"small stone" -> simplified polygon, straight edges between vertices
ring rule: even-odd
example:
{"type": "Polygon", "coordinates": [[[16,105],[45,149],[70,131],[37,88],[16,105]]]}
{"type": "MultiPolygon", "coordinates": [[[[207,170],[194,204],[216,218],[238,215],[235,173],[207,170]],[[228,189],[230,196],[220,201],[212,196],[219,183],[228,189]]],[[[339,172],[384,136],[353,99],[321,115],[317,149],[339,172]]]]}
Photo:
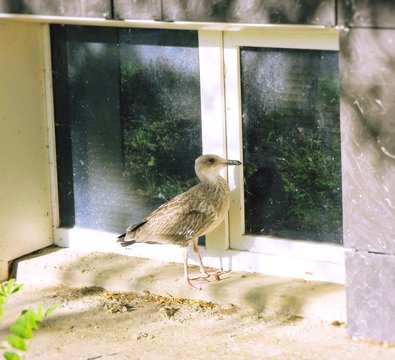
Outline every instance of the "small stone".
{"type": "Polygon", "coordinates": [[[175,314],[179,309],[180,308],[176,308],[170,307],[172,308],[167,307],[165,308],[164,309],[166,314],[168,318],[170,318],[174,316],[175,314]]]}
{"type": "Polygon", "coordinates": [[[142,332],[141,332],[137,335],[136,339],[139,340],[143,338],[147,338],[148,337],[148,333],[142,332]]]}
{"type": "Polygon", "coordinates": [[[341,321],[336,320],[332,322],[331,325],[335,327],[340,327],[345,326],[345,322],[341,322],[341,321]]]}

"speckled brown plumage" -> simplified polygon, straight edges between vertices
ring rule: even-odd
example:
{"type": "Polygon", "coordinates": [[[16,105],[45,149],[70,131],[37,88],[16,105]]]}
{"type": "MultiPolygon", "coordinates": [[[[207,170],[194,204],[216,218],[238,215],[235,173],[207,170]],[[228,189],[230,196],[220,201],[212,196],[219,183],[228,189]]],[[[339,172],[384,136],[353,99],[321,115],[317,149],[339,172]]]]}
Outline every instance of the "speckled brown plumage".
{"type": "MultiPolygon", "coordinates": [[[[139,223],[128,228],[125,234],[119,237],[120,241],[127,245],[133,242],[151,242],[176,244],[185,247],[193,243],[200,265],[201,273],[207,275],[200,258],[197,243],[197,237],[206,234],[218,226],[223,219],[229,208],[229,188],[227,183],[220,175],[220,170],[229,165],[240,165],[240,161],[224,159],[218,156],[209,154],[199,157],[195,162],[195,171],[201,182],[187,191],[177,196],[154,211],[139,223]]],[[[188,276],[187,259],[187,249],[184,254],[184,267],[186,280],[191,284],[188,276]]]]}
{"type": "Polygon", "coordinates": [[[137,242],[145,242],[154,241],[160,243],[170,243],[185,246],[189,245],[193,239],[206,233],[217,221],[222,219],[229,206],[228,187],[225,181],[220,177],[215,186],[201,183],[164,204],[148,216],[139,224],[132,226],[128,229],[125,237],[125,241],[133,240],[137,242]]]}

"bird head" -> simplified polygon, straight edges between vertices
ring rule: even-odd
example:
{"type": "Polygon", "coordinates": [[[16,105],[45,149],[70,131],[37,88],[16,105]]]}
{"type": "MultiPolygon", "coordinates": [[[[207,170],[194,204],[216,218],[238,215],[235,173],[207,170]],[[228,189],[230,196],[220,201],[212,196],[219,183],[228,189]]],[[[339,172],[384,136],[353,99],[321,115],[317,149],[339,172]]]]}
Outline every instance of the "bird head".
{"type": "Polygon", "coordinates": [[[208,155],[203,155],[196,159],[195,164],[195,170],[196,174],[200,180],[200,181],[205,182],[215,182],[219,175],[221,169],[230,165],[234,165],[236,166],[241,165],[241,162],[236,160],[230,160],[224,159],[219,156],[212,154],[206,154],[208,155]]]}

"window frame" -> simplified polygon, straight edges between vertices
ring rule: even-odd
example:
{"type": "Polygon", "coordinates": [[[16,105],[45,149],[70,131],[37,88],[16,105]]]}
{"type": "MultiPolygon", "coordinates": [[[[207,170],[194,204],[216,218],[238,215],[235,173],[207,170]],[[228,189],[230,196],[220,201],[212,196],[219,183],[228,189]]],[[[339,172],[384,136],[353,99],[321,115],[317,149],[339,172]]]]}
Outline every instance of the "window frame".
{"type": "MultiPolygon", "coordinates": [[[[336,29],[324,29],[320,31],[310,31],[304,28],[298,31],[276,28],[278,29],[268,29],[258,34],[252,31],[242,32],[224,32],[224,62],[226,70],[226,83],[225,87],[226,105],[227,153],[230,158],[242,159],[243,154],[242,133],[242,114],[240,68],[240,47],[260,47],[294,49],[325,50],[339,51],[339,35],[336,29]]],[[[231,190],[231,204],[229,214],[230,249],[240,250],[279,256],[288,256],[303,259],[338,262],[344,257],[344,249],[342,245],[315,242],[304,240],[295,240],[275,238],[268,236],[244,234],[244,185],[243,176],[240,168],[238,171],[230,172],[228,177],[231,190]]]]}
{"type": "MultiPolygon", "coordinates": [[[[136,244],[133,251],[119,248],[114,241],[114,234],[101,231],[73,228],[59,228],[59,217],[55,142],[50,39],[49,24],[59,24],[103,26],[133,28],[152,28],[190,30],[198,30],[202,101],[201,101],[203,153],[212,152],[235,159],[242,159],[241,136],[241,122],[232,120],[237,113],[240,120],[240,99],[236,97],[237,102],[232,105],[232,99],[240,93],[240,85],[236,82],[233,94],[224,88],[229,84],[231,76],[229,60],[233,53],[233,61],[238,63],[238,46],[231,46],[230,37],[243,46],[257,46],[271,34],[276,42],[280,39],[293,38],[303,38],[303,42],[309,41],[307,48],[312,48],[311,38],[316,43],[324,38],[335,38],[338,45],[339,29],[307,25],[283,25],[237,24],[181,22],[170,23],[153,21],[118,21],[95,19],[31,16],[6,16],[18,21],[38,22],[42,24],[43,31],[45,71],[46,77],[46,103],[48,119],[48,132],[50,161],[51,187],[53,214],[54,244],[61,246],[86,251],[101,251],[162,260],[180,262],[182,258],[180,249],[172,245],[158,245],[136,244]],[[215,102],[208,96],[202,94],[216,94],[215,102]]],[[[206,237],[206,248],[203,253],[207,265],[231,270],[254,271],[268,274],[341,283],[345,283],[344,254],[345,249],[341,246],[265,238],[258,248],[254,244],[239,246],[235,239],[241,236],[240,220],[244,215],[242,204],[242,171],[230,169],[228,174],[225,170],[222,175],[228,177],[231,190],[231,207],[228,219],[214,231],[206,237]]],[[[191,251],[192,263],[197,263],[191,251]]],[[[270,47],[276,47],[276,43],[272,43],[270,47]]],[[[326,45],[321,49],[328,50],[326,45]]],[[[337,44],[333,50],[338,50],[337,44]]]]}

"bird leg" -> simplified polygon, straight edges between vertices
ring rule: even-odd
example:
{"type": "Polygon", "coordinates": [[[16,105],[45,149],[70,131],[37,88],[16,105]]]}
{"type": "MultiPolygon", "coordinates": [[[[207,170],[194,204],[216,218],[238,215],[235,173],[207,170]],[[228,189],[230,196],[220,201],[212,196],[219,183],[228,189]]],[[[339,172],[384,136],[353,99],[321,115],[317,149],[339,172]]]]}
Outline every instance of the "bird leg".
{"type": "Polygon", "coordinates": [[[214,276],[217,281],[220,280],[219,275],[223,274],[224,272],[222,269],[214,271],[215,272],[207,272],[204,266],[201,258],[197,241],[199,240],[195,239],[193,243],[193,249],[197,257],[199,264],[201,276],[205,279],[211,276],[214,276]]]}
{"type": "Polygon", "coordinates": [[[191,279],[189,278],[188,263],[188,247],[187,245],[184,249],[184,255],[183,253],[184,263],[184,277],[188,284],[192,287],[196,289],[201,290],[201,287],[196,286],[193,282],[193,280],[198,280],[196,279],[191,279]]]}
{"type": "Polygon", "coordinates": [[[197,241],[197,239],[195,239],[193,243],[193,249],[197,257],[199,264],[201,276],[204,278],[206,278],[210,276],[205,269],[201,258],[197,241]]]}
{"type": "Polygon", "coordinates": [[[193,243],[193,249],[197,257],[199,264],[200,272],[201,276],[193,279],[189,278],[188,261],[188,245],[184,249],[183,257],[184,263],[184,277],[187,283],[192,287],[196,289],[201,290],[201,286],[194,285],[194,282],[199,284],[199,279],[204,281],[208,281],[207,278],[213,275],[218,282],[220,280],[219,276],[224,273],[223,269],[212,272],[207,272],[204,266],[200,254],[199,249],[196,238],[193,243]]]}

